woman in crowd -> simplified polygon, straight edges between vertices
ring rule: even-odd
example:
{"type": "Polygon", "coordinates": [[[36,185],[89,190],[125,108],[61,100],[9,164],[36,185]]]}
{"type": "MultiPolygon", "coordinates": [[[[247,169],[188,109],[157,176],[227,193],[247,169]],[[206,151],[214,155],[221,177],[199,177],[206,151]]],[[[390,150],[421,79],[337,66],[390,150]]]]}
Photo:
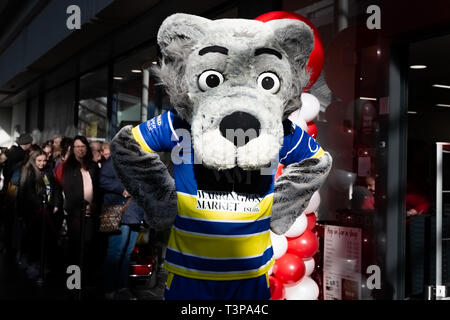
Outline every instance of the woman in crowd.
{"type": "Polygon", "coordinates": [[[12,262],[16,260],[18,247],[17,241],[18,239],[17,234],[14,230],[16,229],[16,202],[17,190],[19,185],[20,173],[23,164],[27,161],[29,153],[32,147],[33,138],[29,133],[24,133],[19,136],[16,141],[17,145],[14,145],[9,149],[5,151],[6,158],[4,163],[3,172],[4,178],[3,185],[3,189],[0,193],[0,211],[2,211],[1,219],[3,220],[4,232],[4,239],[6,252],[5,256],[6,260],[12,262]]]}
{"type": "Polygon", "coordinates": [[[65,197],[64,204],[64,208],[68,215],[67,219],[68,233],[68,264],[73,264],[81,267],[83,276],[88,275],[90,279],[93,275],[89,273],[95,268],[95,261],[91,260],[91,255],[95,258],[94,248],[92,247],[95,234],[94,230],[97,230],[97,210],[99,206],[98,202],[100,199],[97,188],[98,184],[98,167],[92,160],[92,155],[88,140],[83,136],[76,136],[71,147],[71,151],[66,161],[61,164],[56,175],[62,187],[65,197]]]}
{"type": "Polygon", "coordinates": [[[54,179],[51,171],[46,170],[47,154],[42,150],[36,150],[31,152],[21,171],[20,180],[17,197],[17,209],[18,216],[24,221],[23,248],[28,258],[28,275],[32,278],[39,276],[39,272],[43,272],[42,268],[48,262],[50,267],[54,266],[55,258],[58,226],[55,215],[62,206],[62,198],[61,193],[54,179]]]}
{"type": "Polygon", "coordinates": [[[63,171],[62,172],[63,167],[61,164],[65,162],[68,158],[70,154],[72,145],[73,145],[73,139],[68,137],[64,137],[61,142],[60,145],[61,150],[58,157],[54,159],[54,168],[55,176],[58,182],[62,185],[63,175],[62,177],[63,171]]]}
{"type": "Polygon", "coordinates": [[[46,153],[47,157],[47,162],[46,166],[47,168],[52,170],[54,169],[53,148],[53,144],[52,140],[48,140],[48,141],[41,145],[41,149],[46,153]]]}
{"type": "Polygon", "coordinates": [[[60,143],[60,148],[59,155],[55,158],[54,159],[54,168],[55,174],[57,177],[58,181],[62,181],[62,172],[59,168],[60,172],[58,172],[58,170],[59,166],[60,168],[61,163],[65,162],[68,158],[70,154],[72,145],[73,143],[73,139],[69,137],[63,137],[60,143]]]}
{"type": "Polygon", "coordinates": [[[111,157],[102,165],[100,176],[100,187],[104,193],[104,198],[103,207],[115,205],[128,205],[122,216],[120,231],[108,236],[108,241],[107,252],[104,264],[104,287],[106,299],[132,300],[136,299],[128,288],[128,275],[130,256],[135,246],[144,212],[132,199],[129,202],[130,196],[119,180],[114,171],[111,157]]]}
{"type": "Polygon", "coordinates": [[[108,142],[103,142],[102,145],[102,156],[105,160],[105,161],[109,159],[111,155],[110,148],[110,143],[108,142]]]}
{"type": "Polygon", "coordinates": [[[91,151],[93,156],[93,161],[97,164],[99,168],[101,168],[104,161],[104,159],[102,155],[102,143],[98,141],[92,141],[90,144],[91,151]]]}
{"type": "Polygon", "coordinates": [[[63,138],[62,136],[58,135],[57,135],[53,137],[52,142],[52,152],[53,150],[52,158],[55,159],[59,158],[61,155],[61,151],[62,145],[61,145],[63,138]]]}

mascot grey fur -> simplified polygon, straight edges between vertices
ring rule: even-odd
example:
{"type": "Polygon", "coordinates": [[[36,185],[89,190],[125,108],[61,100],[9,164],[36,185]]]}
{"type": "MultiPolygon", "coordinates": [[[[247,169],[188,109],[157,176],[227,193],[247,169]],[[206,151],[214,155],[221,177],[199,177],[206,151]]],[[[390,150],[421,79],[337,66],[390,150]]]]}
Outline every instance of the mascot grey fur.
{"type": "Polygon", "coordinates": [[[305,23],[291,19],[274,20],[264,23],[255,20],[233,19],[211,20],[187,14],[174,14],[166,19],[160,27],[157,38],[163,57],[159,66],[152,70],[164,86],[175,111],[167,112],[136,127],[125,126],[113,140],[111,145],[115,170],[128,191],[146,211],[146,220],[152,227],[160,229],[172,226],[165,266],[170,271],[166,291],[166,299],[267,299],[267,281],[261,285],[251,281],[258,278],[267,279],[267,271],[273,264],[273,253],[270,243],[269,229],[278,234],[285,233],[307,206],[312,195],[324,182],[331,168],[332,158],[313,139],[287,119],[289,114],[301,107],[300,94],[309,81],[305,67],[314,45],[313,33],[305,23]],[[173,179],[158,155],[160,151],[171,151],[175,169],[173,179]],[[283,174],[274,182],[273,170],[266,167],[278,161],[285,164],[283,174]],[[238,251],[262,243],[262,250],[246,255],[238,251]],[[261,225],[252,232],[237,232],[236,227],[254,228],[256,222],[261,225]]]}

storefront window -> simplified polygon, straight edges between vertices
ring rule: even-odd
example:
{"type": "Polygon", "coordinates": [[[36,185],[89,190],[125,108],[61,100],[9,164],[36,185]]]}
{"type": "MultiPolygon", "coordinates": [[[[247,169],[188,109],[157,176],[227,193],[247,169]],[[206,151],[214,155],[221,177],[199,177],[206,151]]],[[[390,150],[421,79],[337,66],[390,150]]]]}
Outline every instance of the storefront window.
{"type": "Polygon", "coordinates": [[[114,75],[113,82],[111,132],[111,137],[120,128],[126,125],[136,125],[141,122],[143,116],[147,113],[147,119],[154,117],[157,107],[156,103],[155,84],[155,79],[151,76],[150,67],[157,63],[156,52],[156,47],[152,45],[139,50],[117,61],[114,65],[114,75]],[[142,98],[147,99],[147,108],[142,110],[142,98]],[[143,89],[148,91],[146,96],[143,89]]]}
{"type": "Polygon", "coordinates": [[[450,244],[448,240],[450,236],[450,221],[449,217],[450,207],[450,143],[450,134],[448,128],[448,120],[450,116],[450,80],[449,76],[450,69],[446,61],[450,51],[448,45],[450,36],[447,34],[438,36],[433,36],[421,41],[415,41],[409,45],[409,55],[407,79],[408,87],[408,159],[406,189],[406,281],[406,293],[413,297],[424,297],[423,288],[437,283],[446,284],[450,283],[450,244]],[[440,190],[441,204],[438,204],[437,180],[439,176],[442,182],[440,190]],[[441,268],[436,268],[439,259],[442,263],[441,268]],[[435,241],[439,233],[443,240],[435,241]],[[440,246],[440,254],[435,250],[440,246]],[[440,162],[442,170],[438,169],[440,162]]]}
{"type": "Polygon", "coordinates": [[[293,12],[309,19],[319,32],[323,43],[325,57],[320,76],[307,92],[317,98],[320,103],[320,112],[313,121],[317,128],[317,141],[333,156],[333,167],[327,182],[320,190],[320,206],[317,213],[320,226],[318,230],[321,246],[316,256],[317,274],[312,275],[320,287],[320,299],[356,300],[369,299],[393,299],[393,281],[388,274],[386,225],[388,212],[387,201],[389,197],[387,186],[387,163],[389,119],[389,45],[377,30],[370,30],[366,25],[366,5],[356,1],[326,1],[283,1],[283,10],[293,12]],[[377,283],[372,275],[378,276],[377,283]]]}
{"type": "Polygon", "coordinates": [[[80,134],[92,139],[105,139],[107,134],[107,107],[108,85],[108,76],[107,67],[83,75],[80,79],[80,86],[78,114],[78,130],[80,134]]]}
{"type": "Polygon", "coordinates": [[[74,126],[74,115],[73,110],[75,101],[76,87],[75,81],[71,81],[46,93],[45,98],[45,121],[44,119],[45,129],[41,141],[45,141],[52,138],[56,135],[61,135],[71,137],[76,136],[77,130],[74,126]],[[65,112],[61,112],[61,110],[65,110],[65,112]]]}

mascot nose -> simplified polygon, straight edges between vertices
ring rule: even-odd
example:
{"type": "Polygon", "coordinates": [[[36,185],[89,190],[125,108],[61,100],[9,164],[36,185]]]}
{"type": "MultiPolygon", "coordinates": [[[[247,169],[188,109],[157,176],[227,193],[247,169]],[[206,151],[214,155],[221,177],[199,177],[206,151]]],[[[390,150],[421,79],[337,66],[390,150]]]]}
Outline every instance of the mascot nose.
{"type": "Polygon", "coordinates": [[[252,115],[248,113],[244,112],[235,112],[231,114],[226,116],[221,120],[220,125],[220,131],[222,135],[238,147],[242,146],[246,144],[253,139],[259,136],[260,127],[260,123],[258,119],[252,115]]]}

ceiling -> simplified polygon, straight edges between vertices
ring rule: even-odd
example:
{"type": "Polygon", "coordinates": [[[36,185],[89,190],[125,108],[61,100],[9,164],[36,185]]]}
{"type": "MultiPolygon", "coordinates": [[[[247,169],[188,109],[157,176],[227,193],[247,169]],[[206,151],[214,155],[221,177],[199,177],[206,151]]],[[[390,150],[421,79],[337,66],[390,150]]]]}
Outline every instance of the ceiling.
{"type": "MultiPolygon", "coordinates": [[[[133,63],[125,68],[134,67],[135,63],[142,66],[155,58],[155,49],[150,47],[149,52],[145,52],[146,47],[155,40],[157,29],[165,17],[175,12],[189,12],[195,14],[208,15],[211,10],[219,8],[227,8],[234,1],[216,0],[199,0],[191,3],[177,0],[133,0],[133,5],[127,0],[116,0],[103,10],[89,23],[80,30],[73,33],[26,68],[25,72],[20,73],[0,87],[0,107],[13,105],[29,96],[35,96],[39,92],[51,89],[79,75],[92,70],[123,55],[135,54],[134,49],[143,50],[133,63]],[[144,57],[149,60],[144,61],[144,57]]],[[[120,72],[120,63],[115,70],[120,72]]],[[[2,34],[0,29],[0,39],[2,34]]]]}
{"type": "Polygon", "coordinates": [[[450,86],[450,35],[446,35],[418,42],[412,43],[410,47],[409,65],[426,65],[428,68],[416,70],[409,68],[408,77],[408,108],[409,112],[427,113],[434,112],[450,112],[450,108],[438,107],[435,104],[443,104],[450,105],[450,89],[432,87],[436,84],[446,85],[450,86]]]}
{"type": "Polygon", "coordinates": [[[13,24],[19,13],[23,10],[26,5],[26,1],[3,0],[0,3],[0,39],[11,24],[13,24]]]}

